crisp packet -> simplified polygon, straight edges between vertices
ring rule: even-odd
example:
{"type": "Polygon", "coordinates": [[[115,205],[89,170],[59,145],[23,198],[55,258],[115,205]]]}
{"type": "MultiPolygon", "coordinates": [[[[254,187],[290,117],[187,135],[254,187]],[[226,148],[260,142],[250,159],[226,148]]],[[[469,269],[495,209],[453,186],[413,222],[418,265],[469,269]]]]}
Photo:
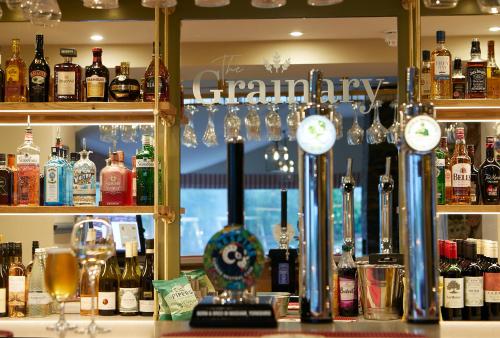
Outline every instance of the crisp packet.
{"type": "MultiPolygon", "coordinates": [[[[199,281],[200,289],[204,289],[205,288],[208,293],[214,293],[216,292],[214,287],[207,275],[205,271],[202,269],[198,269],[187,272],[182,273],[190,279],[190,280],[194,279],[199,281]]],[[[206,297],[206,294],[202,295],[206,297]]]]}
{"type": "Polygon", "coordinates": [[[165,288],[165,286],[167,281],[163,280],[153,280],[153,285],[158,292],[159,306],[160,304],[159,320],[172,320],[172,318],[170,310],[167,303],[163,297],[161,295],[160,290],[165,288]]]}
{"type": "Polygon", "coordinates": [[[156,282],[162,282],[157,284],[158,288],[155,284],[160,294],[160,299],[165,301],[168,307],[172,320],[189,320],[191,317],[193,309],[199,303],[191,287],[191,285],[187,277],[183,276],[169,281],[153,281],[156,282]]]}

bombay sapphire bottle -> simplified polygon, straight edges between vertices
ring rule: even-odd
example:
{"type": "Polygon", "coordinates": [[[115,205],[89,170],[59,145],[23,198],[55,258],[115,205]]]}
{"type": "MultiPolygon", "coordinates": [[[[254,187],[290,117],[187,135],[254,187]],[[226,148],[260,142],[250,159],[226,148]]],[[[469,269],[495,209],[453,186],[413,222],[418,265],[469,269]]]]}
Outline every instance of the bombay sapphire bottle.
{"type": "Polygon", "coordinates": [[[62,153],[61,158],[64,163],[64,180],[65,184],[64,188],[65,196],[65,205],[72,205],[73,203],[73,168],[69,160],[68,155],[68,151],[66,148],[62,148],[64,149],[61,149],[62,153]]]}
{"type": "Polygon", "coordinates": [[[73,173],[73,204],[76,206],[96,206],[96,165],[88,158],[92,151],[86,151],[86,142],[84,138],[82,144],[83,148],[80,154],[80,159],[74,164],[73,173]]]}
{"type": "Polygon", "coordinates": [[[66,200],[65,191],[65,177],[64,173],[65,169],[65,164],[63,160],[58,156],[59,150],[57,147],[51,147],[51,157],[49,161],[45,164],[44,169],[45,182],[44,187],[45,190],[44,197],[45,198],[44,205],[51,206],[60,206],[65,205],[66,200]]]}

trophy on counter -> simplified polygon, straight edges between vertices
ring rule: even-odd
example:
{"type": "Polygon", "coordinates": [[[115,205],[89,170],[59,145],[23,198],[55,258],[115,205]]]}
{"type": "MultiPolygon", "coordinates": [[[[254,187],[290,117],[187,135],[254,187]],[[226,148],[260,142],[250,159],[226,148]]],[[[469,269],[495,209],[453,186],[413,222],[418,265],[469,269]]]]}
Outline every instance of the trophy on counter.
{"type": "Polygon", "coordinates": [[[191,327],[276,327],[277,324],[271,304],[259,304],[258,299],[252,289],[263,271],[265,258],[262,246],[257,238],[244,227],[244,144],[241,136],[229,140],[227,146],[228,220],[228,225],[211,237],[205,249],[203,260],[205,271],[217,290],[223,290],[217,297],[207,297],[195,307],[190,323],[191,327]]]}

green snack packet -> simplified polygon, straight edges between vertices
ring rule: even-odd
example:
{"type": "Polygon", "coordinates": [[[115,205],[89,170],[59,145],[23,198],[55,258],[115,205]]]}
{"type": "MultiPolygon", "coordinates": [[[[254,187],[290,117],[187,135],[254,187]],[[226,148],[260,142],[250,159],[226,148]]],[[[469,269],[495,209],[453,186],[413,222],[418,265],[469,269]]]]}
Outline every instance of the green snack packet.
{"type": "Polygon", "coordinates": [[[189,320],[191,317],[193,309],[199,303],[191,287],[191,284],[186,276],[184,276],[168,281],[163,281],[162,285],[158,289],[160,295],[160,299],[164,300],[168,306],[172,320],[189,320]]]}
{"type": "Polygon", "coordinates": [[[159,320],[172,320],[172,318],[170,310],[167,303],[164,298],[161,294],[160,290],[164,289],[167,281],[163,280],[153,280],[153,285],[155,288],[158,294],[159,304],[160,305],[159,320]]]}
{"type": "Polygon", "coordinates": [[[206,287],[208,292],[215,292],[215,289],[213,285],[208,277],[206,273],[203,269],[197,269],[187,272],[183,272],[184,275],[190,279],[195,279],[199,280],[200,287],[206,287]]]}

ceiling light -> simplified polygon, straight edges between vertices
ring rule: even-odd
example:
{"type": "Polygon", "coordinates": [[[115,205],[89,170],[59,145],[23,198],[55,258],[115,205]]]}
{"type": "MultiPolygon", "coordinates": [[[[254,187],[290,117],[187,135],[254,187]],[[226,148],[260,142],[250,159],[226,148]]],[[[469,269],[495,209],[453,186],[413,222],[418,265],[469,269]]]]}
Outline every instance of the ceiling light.
{"type": "Polygon", "coordinates": [[[299,37],[303,36],[304,33],[299,31],[292,31],[294,32],[290,32],[290,36],[295,37],[299,37]]]}
{"type": "Polygon", "coordinates": [[[499,32],[500,30],[500,26],[492,26],[494,27],[490,27],[489,30],[491,32],[499,32]]]}
{"type": "Polygon", "coordinates": [[[102,35],[96,34],[93,35],[89,38],[93,41],[102,41],[104,39],[102,35]]]}

